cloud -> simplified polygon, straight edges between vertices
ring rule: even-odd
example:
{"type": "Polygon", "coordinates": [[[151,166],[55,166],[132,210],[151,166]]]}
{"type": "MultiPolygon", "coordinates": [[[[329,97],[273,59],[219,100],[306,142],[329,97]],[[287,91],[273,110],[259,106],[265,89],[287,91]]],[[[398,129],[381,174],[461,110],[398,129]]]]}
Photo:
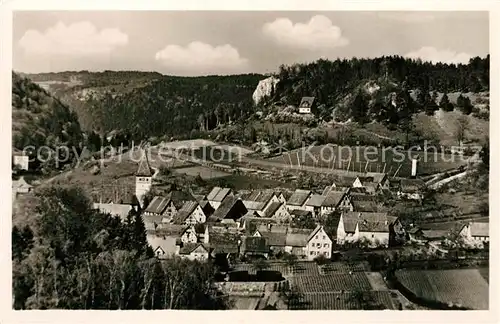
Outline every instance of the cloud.
{"type": "Polygon", "coordinates": [[[262,30],[265,35],[275,40],[278,44],[290,47],[304,49],[315,50],[330,49],[336,47],[344,46],[349,43],[348,39],[342,36],[342,30],[337,26],[333,25],[330,19],[321,15],[315,15],[306,23],[298,23],[294,24],[289,18],[279,18],[272,22],[264,24],[262,30]]]}
{"type": "Polygon", "coordinates": [[[418,50],[407,53],[404,57],[415,59],[420,59],[423,61],[428,61],[434,63],[438,63],[438,62],[450,64],[461,64],[459,63],[467,64],[472,55],[462,52],[457,52],[449,50],[439,50],[433,47],[428,46],[424,46],[418,50]]]}
{"type": "Polygon", "coordinates": [[[241,57],[237,49],[228,44],[218,46],[214,46],[198,41],[194,41],[184,47],[177,45],[168,45],[156,53],[155,59],[164,66],[172,70],[198,74],[204,74],[230,72],[240,71],[247,66],[248,59],[241,57]]]}
{"type": "Polygon", "coordinates": [[[27,30],[19,41],[19,44],[27,54],[42,55],[59,55],[75,57],[103,56],[108,54],[117,47],[126,45],[128,42],[128,35],[115,28],[107,28],[99,31],[93,24],[87,21],[83,21],[67,25],[59,22],[42,33],[37,30],[27,30]]]}
{"type": "Polygon", "coordinates": [[[377,16],[380,18],[390,20],[403,22],[410,23],[420,23],[434,21],[436,17],[432,14],[427,12],[376,12],[377,16]]]}

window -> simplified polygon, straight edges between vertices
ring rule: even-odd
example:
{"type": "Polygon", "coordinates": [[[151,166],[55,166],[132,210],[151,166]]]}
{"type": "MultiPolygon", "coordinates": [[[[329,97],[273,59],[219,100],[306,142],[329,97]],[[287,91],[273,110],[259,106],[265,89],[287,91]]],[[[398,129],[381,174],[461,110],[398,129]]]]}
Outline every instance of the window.
{"type": "Polygon", "coordinates": [[[329,244],[325,243],[324,246],[326,248],[328,248],[329,244]]]}
{"type": "Polygon", "coordinates": [[[316,246],[315,245],[315,243],[312,243],[312,247],[316,246]]]}
{"type": "Polygon", "coordinates": [[[374,234],[372,234],[371,237],[374,238],[374,234]]]}
{"type": "Polygon", "coordinates": [[[310,255],[314,255],[314,253],[316,252],[312,251],[311,250],[310,255]]]}
{"type": "Polygon", "coordinates": [[[318,239],[318,235],[317,234],[315,238],[318,239]]]}
{"type": "Polygon", "coordinates": [[[323,240],[327,239],[325,238],[327,237],[323,235],[323,240]]]}

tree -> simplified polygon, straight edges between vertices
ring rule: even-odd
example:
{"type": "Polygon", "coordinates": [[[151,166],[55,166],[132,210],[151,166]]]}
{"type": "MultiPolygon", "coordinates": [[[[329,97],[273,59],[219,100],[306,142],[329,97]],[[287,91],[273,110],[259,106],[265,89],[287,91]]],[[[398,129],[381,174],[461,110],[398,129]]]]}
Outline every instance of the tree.
{"type": "Polygon", "coordinates": [[[458,117],[456,122],[455,137],[459,145],[461,145],[462,144],[464,139],[465,139],[465,135],[468,128],[468,121],[467,117],[462,115],[458,117]]]}
{"type": "Polygon", "coordinates": [[[350,107],[351,115],[353,116],[354,120],[362,124],[366,123],[368,120],[368,102],[365,95],[362,90],[359,90],[356,95],[350,107]]]}
{"type": "Polygon", "coordinates": [[[264,259],[258,258],[259,259],[255,259],[252,263],[252,266],[253,268],[256,272],[265,270],[269,268],[270,266],[268,262],[264,259]]]}
{"type": "Polygon", "coordinates": [[[439,105],[439,107],[445,111],[453,111],[453,105],[449,100],[448,95],[445,93],[441,99],[439,105]]]}
{"type": "Polygon", "coordinates": [[[355,305],[355,309],[362,310],[369,310],[384,309],[384,306],[377,303],[374,298],[370,291],[364,291],[360,289],[355,289],[354,291],[350,292],[348,298],[348,302],[355,305]]]}
{"type": "Polygon", "coordinates": [[[485,144],[483,146],[479,154],[481,161],[481,168],[486,171],[489,172],[490,157],[489,148],[489,138],[486,138],[485,144]]]}
{"type": "Polygon", "coordinates": [[[297,261],[298,257],[294,254],[290,253],[286,253],[284,256],[284,259],[290,271],[291,272],[292,272],[294,268],[297,263],[297,261]]]}

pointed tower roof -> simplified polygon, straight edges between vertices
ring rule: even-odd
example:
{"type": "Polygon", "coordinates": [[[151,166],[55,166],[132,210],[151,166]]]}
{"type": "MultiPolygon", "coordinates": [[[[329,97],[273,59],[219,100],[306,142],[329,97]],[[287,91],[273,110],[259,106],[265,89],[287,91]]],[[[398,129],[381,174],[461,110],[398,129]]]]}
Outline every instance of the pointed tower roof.
{"type": "Polygon", "coordinates": [[[138,169],[136,173],[136,177],[137,176],[151,177],[153,174],[152,170],[149,164],[149,162],[147,158],[147,153],[146,155],[144,151],[142,153],[142,157],[139,163],[138,169]]]}

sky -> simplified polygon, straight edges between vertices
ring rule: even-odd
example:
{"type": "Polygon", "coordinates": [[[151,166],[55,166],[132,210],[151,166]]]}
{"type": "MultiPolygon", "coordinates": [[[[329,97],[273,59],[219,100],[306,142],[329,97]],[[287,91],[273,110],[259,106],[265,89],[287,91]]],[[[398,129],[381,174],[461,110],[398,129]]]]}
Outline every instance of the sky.
{"type": "Polygon", "coordinates": [[[13,69],[20,72],[32,73],[87,70],[91,71],[120,70],[156,71],[163,74],[188,76],[214,74],[261,73],[276,72],[281,64],[312,62],[320,58],[332,59],[357,57],[362,58],[377,57],[385,55],[399,55],[433,62],[456,63],[467,63],[469,58],[477,56],[485,57],[489,52],[489,21],[487,12],[397,12],[325,11],[321,12],[287,11],[273,12],[253,11],[30,11],[13,12],[13,69]]]}

